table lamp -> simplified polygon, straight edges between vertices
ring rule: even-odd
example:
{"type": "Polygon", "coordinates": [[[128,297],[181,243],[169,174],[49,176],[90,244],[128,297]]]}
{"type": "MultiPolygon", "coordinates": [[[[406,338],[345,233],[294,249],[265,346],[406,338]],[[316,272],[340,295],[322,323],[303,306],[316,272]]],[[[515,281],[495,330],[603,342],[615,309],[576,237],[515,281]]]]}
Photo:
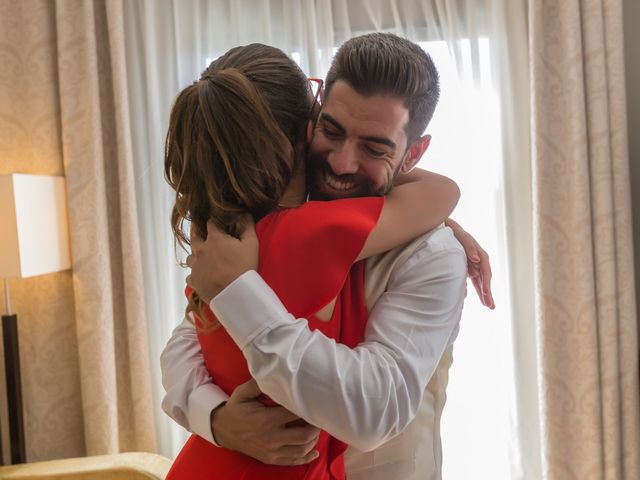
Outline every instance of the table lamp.
{"type": "Polygon", "coordinates": [[[26,463],[26,458],[20,370],[17,315],[11,312],[9,285],[8,278],[23,278],[70,269],[70,258],[64,177],[17,174],[0,175],[0,277],[4,278],[6,311],[2,318],[6,386],[8,401],[11,463],[26,463]]]}

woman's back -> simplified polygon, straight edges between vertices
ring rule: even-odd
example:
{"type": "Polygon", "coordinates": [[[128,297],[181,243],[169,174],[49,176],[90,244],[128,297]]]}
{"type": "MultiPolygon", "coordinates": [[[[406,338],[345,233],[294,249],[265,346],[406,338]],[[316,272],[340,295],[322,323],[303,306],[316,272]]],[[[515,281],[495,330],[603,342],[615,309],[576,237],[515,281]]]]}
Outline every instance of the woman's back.
{"type": "MultiPolygon", "coordinates": [[[[370,231],[375,225],[383,203],[383,198],[364,198],[327,202],[310,202],[297,208],[273,212],[256,225],[256,229],[260,242],[260,273],[294,316],[308,318],[310,328],[351,347],[355,346],[362,336],[368,314],[364,298],[364,270],[361,263],[351,268],[370,231]],[[317,318],[314,313],[336,298],[331,318],[326,321],[317,318]]],[[[344,479],[342,454],[347,446],[322,431],[316,448],[321,455],[310,464],[292,467],[266,465],[232,450],[216,447],[200,437],[192,436],[177,458],[167,480],[187,479],[279,479],[344,479]]],[[[229,394],[239,385],[249,380],[251,376],[241,351],[222,327],[198,334],[207,367],[213,381],[229,394]]],[[[211,311],[206,309],[211,322],[216,322],[211,311]]]]}

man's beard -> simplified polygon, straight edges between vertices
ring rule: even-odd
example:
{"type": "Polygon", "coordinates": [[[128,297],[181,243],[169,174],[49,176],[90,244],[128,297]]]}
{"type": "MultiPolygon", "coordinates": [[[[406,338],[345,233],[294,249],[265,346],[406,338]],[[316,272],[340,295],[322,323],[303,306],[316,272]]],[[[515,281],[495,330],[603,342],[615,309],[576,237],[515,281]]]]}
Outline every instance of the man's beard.
{"type": "Polygon", "coordinates": [[[349,198],[371,196],[385,196],[393,187],[395,180],[400,172],[401,164],[396,168],[390,181],[382,186],[375,185],[367,176],[360,174],[355,174],[335,175],[325,157],[318,155],[309,154],[307,165],[307,183],[309,190],[309,198],[313,200],[328,201],[343,198],[349,198]],[[353,183],[353,187],[346,190],[343,194],[330,187],[325,188],[327,176],[339,182],[349,183],[353,183]]]}

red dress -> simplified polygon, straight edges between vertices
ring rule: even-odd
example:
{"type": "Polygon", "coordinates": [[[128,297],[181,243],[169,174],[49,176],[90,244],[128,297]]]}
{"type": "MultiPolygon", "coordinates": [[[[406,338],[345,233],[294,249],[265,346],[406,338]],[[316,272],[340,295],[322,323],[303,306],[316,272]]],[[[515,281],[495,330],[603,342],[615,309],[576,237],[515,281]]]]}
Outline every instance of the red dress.
{"type": "MultiPolygon", "coordinates": [[[[377,222],[384,200],[381,196],[323,202],[308,202],[297,208],[272,212],[255,225],[260,244],[260,257],[259,273],[275,292],[291,314],[298,318],[307,318],[311,329],[317,329],[347,346],[354,347],[362,338],[368,314],[364,296],[364,266],[362,262],[353,265],[367,237],[377,222]],[[321,321],[313,315],[334,299],[337,299],[330,321],[321,321]]],[[[235,451],[217,447],[195,434],[190,437],[171,467],[167,480],[317,480],[344,479],[343,453],[347,446],[322,430],[316,449],[321,453],[317,459],[306,465],[287,467],[267,465],[235,451]]],[[[207,368],[214,382],[230,395],[237,386],[251,379],[246,361],[241,352],[222,326],[208,333],[198,335],[207,368]]],[[[215,318],[209,309],[206,313],[211,319],[215,318]]],[[[268,398],[265,403],[273,404],[268,398]]]]}

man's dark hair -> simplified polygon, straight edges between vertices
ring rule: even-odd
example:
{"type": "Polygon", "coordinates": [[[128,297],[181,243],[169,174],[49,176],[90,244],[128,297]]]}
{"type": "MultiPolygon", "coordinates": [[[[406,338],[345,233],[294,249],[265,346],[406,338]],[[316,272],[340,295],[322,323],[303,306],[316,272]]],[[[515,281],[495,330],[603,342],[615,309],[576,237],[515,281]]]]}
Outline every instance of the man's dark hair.
{"type": "Polygon", "coordinates": [[[432,117],[439,98],[439,75],[431,58],[421,47],[410,41],[389,33],[372,33],[350,39],[341,46],[335,56],[326,78],[326,96],[328,96],[334,83],[338,80],[346,81],[355,91],[364,96],[380,94],[397,96],[402,99],[409,112],[409,120],[405,130],[407,137],[407,147],[421,136],[432,117]]]}

